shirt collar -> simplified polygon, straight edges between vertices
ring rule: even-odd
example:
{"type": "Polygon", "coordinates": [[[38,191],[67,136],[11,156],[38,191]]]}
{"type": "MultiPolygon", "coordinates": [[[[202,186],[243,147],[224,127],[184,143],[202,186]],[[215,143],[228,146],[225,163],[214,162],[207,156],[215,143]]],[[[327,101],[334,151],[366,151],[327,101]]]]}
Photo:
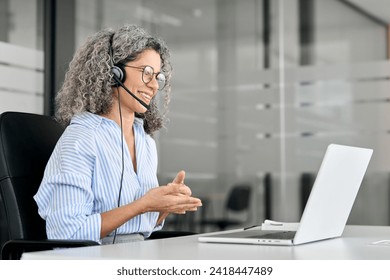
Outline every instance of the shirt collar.
{"type": "MultiPolygon", "coordinates": [[[[114,122],[113,120],[103,117],[99,115],[88,112],[83,112],[73,116],[73,117],[70,124],[81,124],[91,128],[95,128],[99,127],[102,123],[103,122],[114,122]]],[[[144,122],[144,120],[140,118],[135,117],[134,121],[134,125],[141,126],[143,126],[144,122]]]]}
{"type": "Polygon", "coordinates": [[[76,114],[72,118],[70,124],[80,124],[84,125],[88,127],[94,128],[99,126],[102,121],[102,118],[99,116],[95,114],[93,114],[89,112],[84,112],[76,114]]]}

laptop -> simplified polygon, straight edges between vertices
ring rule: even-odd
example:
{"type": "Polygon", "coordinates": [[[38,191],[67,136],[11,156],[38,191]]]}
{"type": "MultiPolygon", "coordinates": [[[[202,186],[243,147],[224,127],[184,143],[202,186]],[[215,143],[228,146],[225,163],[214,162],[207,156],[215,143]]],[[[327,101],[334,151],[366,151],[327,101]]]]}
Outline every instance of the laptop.
{"type": "Polygon", "coordinates": [[[300,220],[297,224],[296,230],[291,229],[287,230],[273,230],[268,228],[265,230],[260,227],[256,227],[226,232],[221,232],[205,234],[197,238],[201,242],[226,243],[255,244],[265,245],[295,245],[327,239],[338,237],[342,235],[348,218],[367,168],[373,152],[372,149],[333,144],[329,144],[314,183],[313,187],[300,220]]]}

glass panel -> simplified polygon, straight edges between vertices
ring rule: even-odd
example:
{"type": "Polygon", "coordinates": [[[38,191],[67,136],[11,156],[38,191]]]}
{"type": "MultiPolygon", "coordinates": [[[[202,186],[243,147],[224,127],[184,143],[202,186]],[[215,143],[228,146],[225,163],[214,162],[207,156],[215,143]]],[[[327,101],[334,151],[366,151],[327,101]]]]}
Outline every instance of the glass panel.
{"type": "MultiPolygon", "coordinates": [[[[295,56],[288,50],[289,44],[285,42],[284,60],[297,63],[286,63],[285,74],[285,103],[279,105],[284,111],[286,125],[285,130],[286,154],[285,158],[286,174],[282,175],[286,187],[276,186],[275,195],[279,195],[274,205],[277,218],[297,221],[300,216],[304,202],[297,197],[297,203],[291,200],[283,201],[285,197],[294,197],[297,193],[301,195],[305,184],[303,180],[309,173],[314,178],[321,162],[327,145],[334,143],[374,148],[374,154],[360,192],[350,217],[349,223],[358,224],[387,224],[389,215],[387,210],[388,200],[388,178],[389,162],[384,152],[388,138],[387,117],[389,109],[388,100],[389,86],[387,81],[390,73],[390,64],[387,59],[387,23],[381,20],[365,8],[338,1],[304,1],[281,1],[285,18],[284,27],[285,32],[298,34],[297,38],[300,45],[297,59],[290,59],[295,56]],[[287,13],[292,5],[301,5],[300,10],[306,12],[306,14],[295,14],[287,13]],[[291,29],[290,21],[294,16],[299,23],[295,31],[291,29]],[[285,206],[282,211],[278,205],[285,206]],[[307,13],[313,14],[311,19],[307,13]]],[[[292,38],[287,33],[285,38],[292,38]]],[[[310,190],[311,184],[305,190],[310,190]]],[[[373,7],[379,7],[373,3],[373,7]]]]}
{"type": "Polygon", "coordinates": [[[187,171],[187,184],[192,187],[194,194],[212,200],[213,204],[206,215],[221,216],[228,189],[237,182],[250,182],[255,190],[252,200],[252,223],[257,223],[266,216],[266,206],[271,206],[271,218],[287,221],[298,221],[307,196],[328,144],[336,143],[375,148],[374,155],[351,216],[350,223],[363,224],[388,224],[389,215],[387,210],[389,161],[386,155],[389,132],[387,123],[389,92],[388,21],[377,13],[386,9],[373,0],[365,7],[356,5],[365,1],[245,0],[204,0],[198,1],[168,0],[164,1],[140,0],[83,0],[77,2],[76,43],[78,47],[86,36],[104,27],[114,27],[126,23],[135,23],[164,38],[171,49],[174,71],[168,127],[156,136],[159,154],[159,177],[162,184],[169,182],[181,168],[187,171]],[[265,189],[265,178],[270,179],[269,188],[265,189]],[[270,201],[265,198],[270,190],[272,195],[270,201]]]}
{"type": "Polygon", "coordinates": [[[0,12],[1,16],[0,33],[0,97],[1,101],[0,105],[0,112],[9,111],[21,111],[37,113],[43,113],[43,48],[43,40],[42,31],[43,27],[42,14],[42,1],[0,0],[0,12]]]}

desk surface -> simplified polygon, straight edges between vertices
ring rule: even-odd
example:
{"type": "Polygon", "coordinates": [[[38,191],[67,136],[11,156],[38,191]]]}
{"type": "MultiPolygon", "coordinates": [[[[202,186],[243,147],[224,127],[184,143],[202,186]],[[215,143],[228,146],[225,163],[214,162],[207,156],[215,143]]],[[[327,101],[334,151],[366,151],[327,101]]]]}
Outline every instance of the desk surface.
{"type": "Polygon", "coordinates": [[[198,242],[198,235],[156,240],[150,240],[132,243],[65,249],[28,253],[23,254],[22,259],[122,259],[185,260],[199,259],[204,260],[224,260],[245,259],[249,260],[253,259],[282,260],[299,259],[303,260],[318,259],[322,260],[343,259],[385,259],[390,260],[390,241],[388,245],[372,245],[373,242],[384,240],[390,240],[390,227],[380,226],[346,226],[343,237],[295,246],[250,245],[202,243],[198,242]]]}

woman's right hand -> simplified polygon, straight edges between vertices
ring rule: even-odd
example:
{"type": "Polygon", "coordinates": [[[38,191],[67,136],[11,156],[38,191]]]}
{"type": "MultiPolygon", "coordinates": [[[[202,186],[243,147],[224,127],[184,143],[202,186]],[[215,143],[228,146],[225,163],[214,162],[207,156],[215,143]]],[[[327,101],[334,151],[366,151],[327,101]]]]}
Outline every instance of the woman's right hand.
{"type": "Polygon", "coordinates": [[[177,183],[173,182],[165,186],[161,186],[150,190],[141,198],[142,202],[144,205],[145,212],[161,212],[168,213],[183,214],[187,211],[196,211],[198,207],[202,206],[202,203],[200,199],[191,196],[191,191],[189,187],[181,183],[177,183]]]}

